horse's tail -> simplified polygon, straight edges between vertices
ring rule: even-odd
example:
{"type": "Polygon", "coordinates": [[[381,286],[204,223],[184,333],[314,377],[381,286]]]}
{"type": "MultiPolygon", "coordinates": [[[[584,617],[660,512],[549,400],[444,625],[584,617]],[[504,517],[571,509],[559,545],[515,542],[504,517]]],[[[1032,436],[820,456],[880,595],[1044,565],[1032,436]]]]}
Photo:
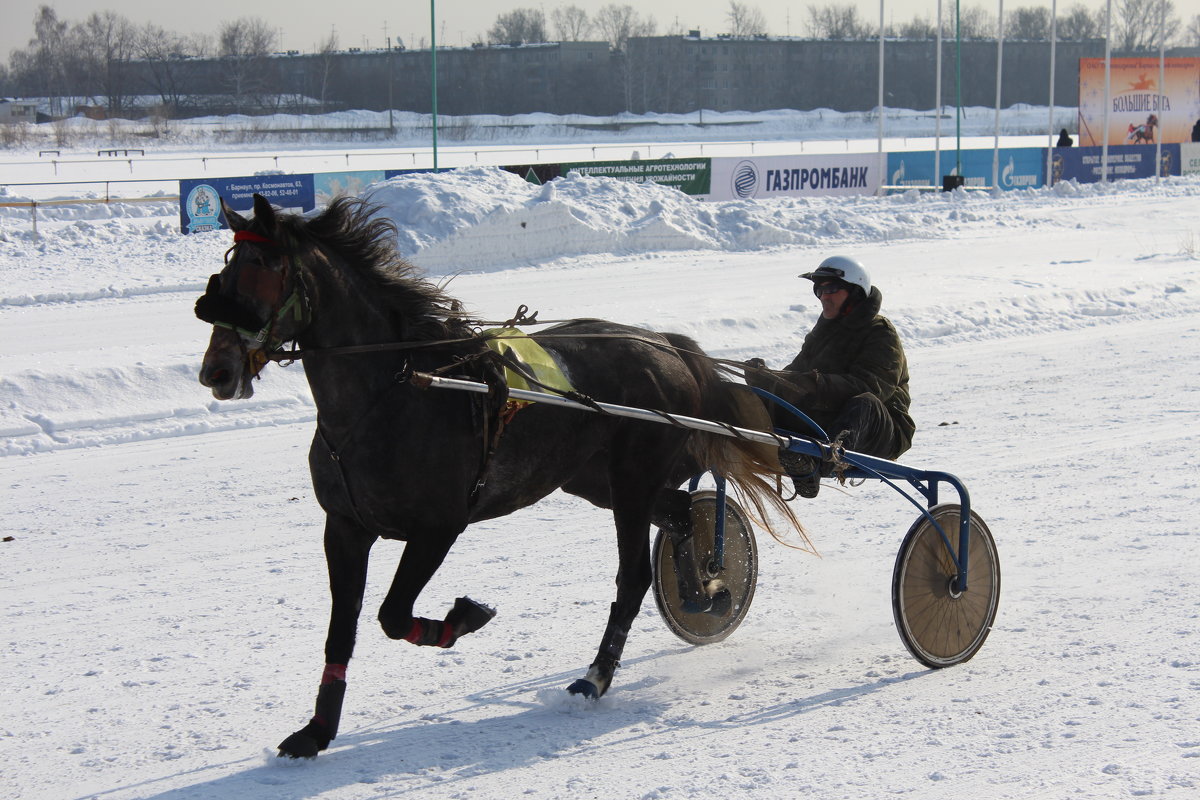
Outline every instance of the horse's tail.
{"type": "MultiPolygon", "coordinates": [[[[736,495],[759,524],[783,544],[816,553],[803,526],[782,498],[778,488],[778,479],[782,473],[777,448],[739,438],[702,432],[693,432],[688,445],[688,454],[700,470],[709,469],[722,475],[734,488],[736,495]],[[794,528],[800,539],[799,545],[781,535],[771,523],[772,518],[781,516],[794,528]]],[[[692,373],[699,387],[702,400],[700,417],[752,430],[771,431],[771,419],[763,402],[745,386],[723,379],[710,358],[703,354],[696,342],[680,334],[663,334],[692,373]]]]}

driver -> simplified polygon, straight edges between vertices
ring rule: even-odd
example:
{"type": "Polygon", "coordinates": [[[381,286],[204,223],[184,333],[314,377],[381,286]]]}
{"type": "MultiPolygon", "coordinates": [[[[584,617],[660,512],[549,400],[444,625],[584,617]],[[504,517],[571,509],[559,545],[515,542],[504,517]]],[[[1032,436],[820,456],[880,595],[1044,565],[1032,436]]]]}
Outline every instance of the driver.
{"type": "MultiPolygon", "coordinates": [[[[784,370],[769,370],[761,358],[747,360],[746,380],[749,384],[774,393],[808,415],[830,435],[840,438],[846,449],[893,460],[909,449],[916,426],[909,414],[909,373],[903,348],[893,323],[879,313],[883,297],[862,264],[854,258],[837,254],[824,259],[816,269],[798,276],[813,281],[813,290],[821,305],[821,316],[803,342],[800,352],[784,370]]],[[[781,465],[792,478],[798,495],[808,498],[817,497],[822,467],[814,457],[785,450],[780,455],[781,465]]],[[[771,412],[777,427],[804,433],[808,425],[772,402],[771,412]]]]}

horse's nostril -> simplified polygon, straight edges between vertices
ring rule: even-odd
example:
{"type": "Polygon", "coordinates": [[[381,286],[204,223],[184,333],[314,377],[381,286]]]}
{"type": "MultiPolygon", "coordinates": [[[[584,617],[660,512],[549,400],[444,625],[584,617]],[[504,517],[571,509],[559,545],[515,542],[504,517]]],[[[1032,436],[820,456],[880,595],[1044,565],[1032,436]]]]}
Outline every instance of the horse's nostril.
{"type": "Polygon", "coordinates": [[[201,377],[201,381],[204,385],[211,386],[225,382],[229,378],[229,373],[227,369],[218,367],[219,368],[211,368],[203,370],[201,377]]]}

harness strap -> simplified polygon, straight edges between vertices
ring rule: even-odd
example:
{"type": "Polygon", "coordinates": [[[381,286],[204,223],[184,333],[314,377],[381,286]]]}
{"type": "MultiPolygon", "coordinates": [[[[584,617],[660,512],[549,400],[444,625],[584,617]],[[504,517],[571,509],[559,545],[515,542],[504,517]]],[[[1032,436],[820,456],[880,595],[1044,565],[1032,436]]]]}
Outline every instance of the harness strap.
{"type": "Polygon", "coordinates": [[[268,237],[253,232],[248,230],[239,230],[234,233],[234,242],[237,243],[247,241],[258,244],[268,245],[275,248],[282,249],[281,245],[276,241],[268,237]]]}

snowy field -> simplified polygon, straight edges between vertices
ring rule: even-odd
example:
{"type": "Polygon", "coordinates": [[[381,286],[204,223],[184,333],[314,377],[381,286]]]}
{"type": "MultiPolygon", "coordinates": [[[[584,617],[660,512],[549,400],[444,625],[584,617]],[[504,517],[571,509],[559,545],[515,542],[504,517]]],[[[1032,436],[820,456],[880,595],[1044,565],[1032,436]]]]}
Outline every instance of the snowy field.
{"type": "Polygon", "coordinates": [[[1012,192],[703,204],[667,189],[572,177],[541,188],[483,167],[451,176],[407,176],[373,190],[402,229],[401,247],[483,318],[504,320],[523,302],[547,319],[594,315],[693,335],[713,355],[787,363],[816,317],[817,302],[797,275],[831,252],[855,252],[870,266],[908,349],[918,436],[904,463],[958,474],[997,540],[1004,580],[996,629],[973,661],[942,671],[925,670],[907,654],[893,627],[889,593],[894,555],[916,511],[884,485],[825,486],[816,500],[795,503],[822,556],[792,552],[760,533],[761,577],[748,619],[728,641],[696,649],[672,637],[648,597],[611,690],[598,704],[568,697],[563,688],[587,669],[605,623],[617,558],[608,515],[560,493],[519,514],[469,529],[418,603],[418,613],[438,617],[460,593],[498,607],[496,621],[444,652],[388,641],[373,620],[402,544],[377,544],[340,736],[314,763],[276,760],[273,746],[307,720],[321,672],[327,605],[319,510],[311,497],[305,460],[316,414],[299,366],[268,368],[252,400],[219,404],[194,380],[209,334],[191,308],[230,242],[227,232],[180,237],[173,204],[52,212],[34,241],[22,216],[0,217],[0,480],[4,488],[0,750],[1,795],[32,800],[391,798],[927,798],[1192,798],[1200,794],[1200,455],[1200,178],[1012,192]]]}

